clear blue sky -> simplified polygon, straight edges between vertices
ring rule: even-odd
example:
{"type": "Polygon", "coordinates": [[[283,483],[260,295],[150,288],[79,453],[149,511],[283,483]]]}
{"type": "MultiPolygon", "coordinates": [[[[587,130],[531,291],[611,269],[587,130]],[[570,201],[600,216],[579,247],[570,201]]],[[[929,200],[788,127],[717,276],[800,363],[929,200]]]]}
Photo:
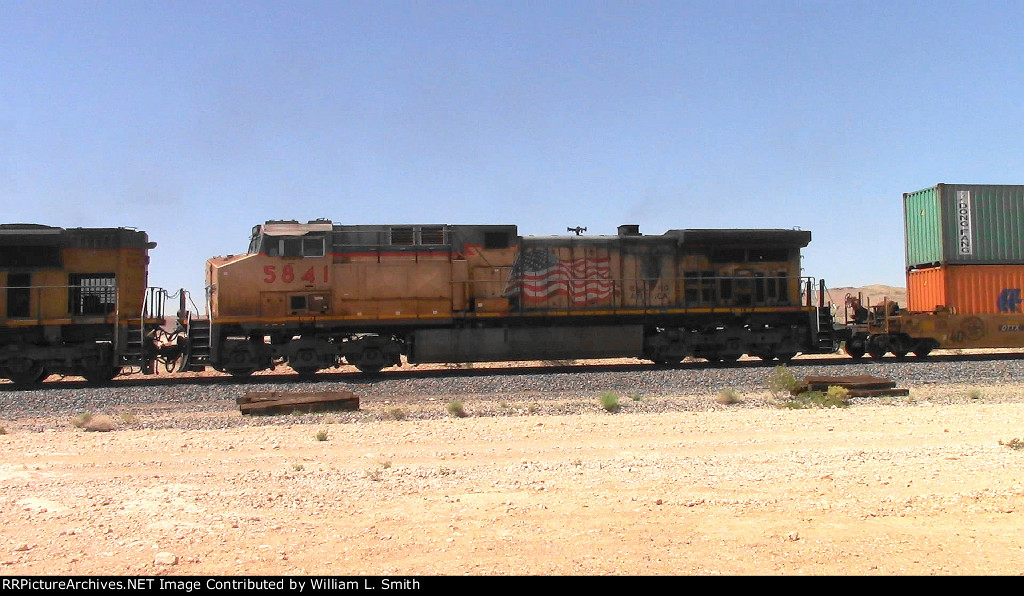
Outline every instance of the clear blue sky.
{"type": "Polygon", "coordinates": [[[147,2],[143,1],[0,2],[0,220],[65,226],[127,226],[146,230],[159,245],[152,257],[150,284],[202,294],[205,258],[246,251],[250,227],[265,220],[329,218],[340,223],[514,223],[523,234],[564,234],[567,226],[587,226],[589,233],[610,234],[622,223],[637,223],[646,234],[676,228],[797,227],[814,232],[804,260],[805,272],[831,285],[904,284],[901,196],[937,183],[1024,184],[1024,4],[1016,2],[546,1],[147,2]]]}

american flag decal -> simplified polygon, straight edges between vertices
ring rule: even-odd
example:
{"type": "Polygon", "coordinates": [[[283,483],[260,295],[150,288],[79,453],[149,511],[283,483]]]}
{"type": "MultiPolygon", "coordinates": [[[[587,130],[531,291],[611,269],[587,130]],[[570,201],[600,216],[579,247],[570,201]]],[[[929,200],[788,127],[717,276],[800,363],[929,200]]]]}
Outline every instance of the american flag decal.
{"type": "Polygon", "coordinates": [[[591,259],[561,259],[550,249],[529,249],[519,253],[513,266],[504,296],[520,296],[525,306],[539,305],[555,296],[566,295],[570,306],[584,306],[596,304],[612,295],[614,283],[611,277],[610,259],[606,257],[591,259]]]}

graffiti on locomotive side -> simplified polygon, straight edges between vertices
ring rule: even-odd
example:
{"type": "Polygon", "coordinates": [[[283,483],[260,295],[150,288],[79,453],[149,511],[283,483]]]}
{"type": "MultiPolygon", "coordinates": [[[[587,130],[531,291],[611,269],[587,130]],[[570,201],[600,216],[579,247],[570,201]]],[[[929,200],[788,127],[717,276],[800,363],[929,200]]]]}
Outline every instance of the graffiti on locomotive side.
{"type": "Polygon", "coordinates": [[[312,266],[300,275],[293,266],[289,264],[282,267],[279,273],[277,267],[272,265],[268,265],[263,268],[264,275],[263,282],[269,284],[279,281],[285,283],[291,283],[297,280],[309,283],[315,283],[319,281],[326,283],[329,281],[329,266],[323,266],[321,274],[318,276],[317,268],[312,266]]]}
{"type": "Polygon", "coordinates": [[[1020,288],[1005,288],[1000,293],[997,302],[998,312],[1020,312],[1020,305],[1022,301],[1020,288]]]}

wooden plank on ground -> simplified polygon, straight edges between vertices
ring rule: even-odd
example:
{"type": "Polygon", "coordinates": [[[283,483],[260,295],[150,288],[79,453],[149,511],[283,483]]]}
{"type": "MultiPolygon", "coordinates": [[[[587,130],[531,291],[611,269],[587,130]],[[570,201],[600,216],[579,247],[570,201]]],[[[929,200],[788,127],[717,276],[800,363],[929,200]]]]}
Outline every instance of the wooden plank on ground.
{"type": "Polygon", "coordinates": [[[273,414],[297,411],[359,410],[359,399],[352,391],[285,392],[271,391],[269,392],[248,392],[236,399],[237,403],[242,414],[273,414]]]}
{"type": "Polygon", "coordinates": [[[903,396],[909,394],[909,390],[896,388],[896,383],[886,378],[867,375],[852,375],[850,376],[805,376],[803,382],[795,389],[794,394],[798,394],[808,391],[827,391],[830,386],[838,386],[848,389],[850,397],[903,396]]]}
{"type": "Polygon", "coordinates": [[[873,389],[884,389],[896,387],[896,383],[890,379],[868,375],[851,375],[847,376],[804,376],[804,383],[814,390],[821,388],[825,389],[829,386],[840,386],[850,389],[854,388],[873,389]]]}
{"type": "Polygon", "coordinates": [[[850,397],[867,397],[890,396],[904,396],[909,395],[909,389],[903,388],[875,389],[862,389],[854,388],[849,390],[850,397]]]}

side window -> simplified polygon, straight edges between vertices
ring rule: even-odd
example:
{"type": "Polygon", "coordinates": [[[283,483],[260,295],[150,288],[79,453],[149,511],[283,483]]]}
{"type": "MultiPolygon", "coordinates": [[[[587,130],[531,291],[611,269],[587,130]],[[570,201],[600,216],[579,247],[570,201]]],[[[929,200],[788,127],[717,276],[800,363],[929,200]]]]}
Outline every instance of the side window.
{"type": "Polygon", "coordinates": [[[321,257],[325,255],[325,247],[324,238],[320,237],[304,237],[302,240],[302,255],[306,257],[321,257]]]}
{"type": "Polygon", "coordinates": [[[281,243],[282,247],[281,255],[284,257],[302,257],[302,238],[284,238],[281,243]]]}
{"type": "Polygon", "coordinates": [[[74,315],[104,315],[114,311],[116,304],[116,280],[114,274],[110,273],[102,274],[69,274],[69,314],[74,315]]]}
{"type": "Polygon", "coordinates": [[[296,237],[272,238],[271,241],[266,243],[268,256],[278,256],[295,258],[304,257],[320,257],[325,256],[325,237],[315,237],[301,236],[303,237],[296,237]]]}

